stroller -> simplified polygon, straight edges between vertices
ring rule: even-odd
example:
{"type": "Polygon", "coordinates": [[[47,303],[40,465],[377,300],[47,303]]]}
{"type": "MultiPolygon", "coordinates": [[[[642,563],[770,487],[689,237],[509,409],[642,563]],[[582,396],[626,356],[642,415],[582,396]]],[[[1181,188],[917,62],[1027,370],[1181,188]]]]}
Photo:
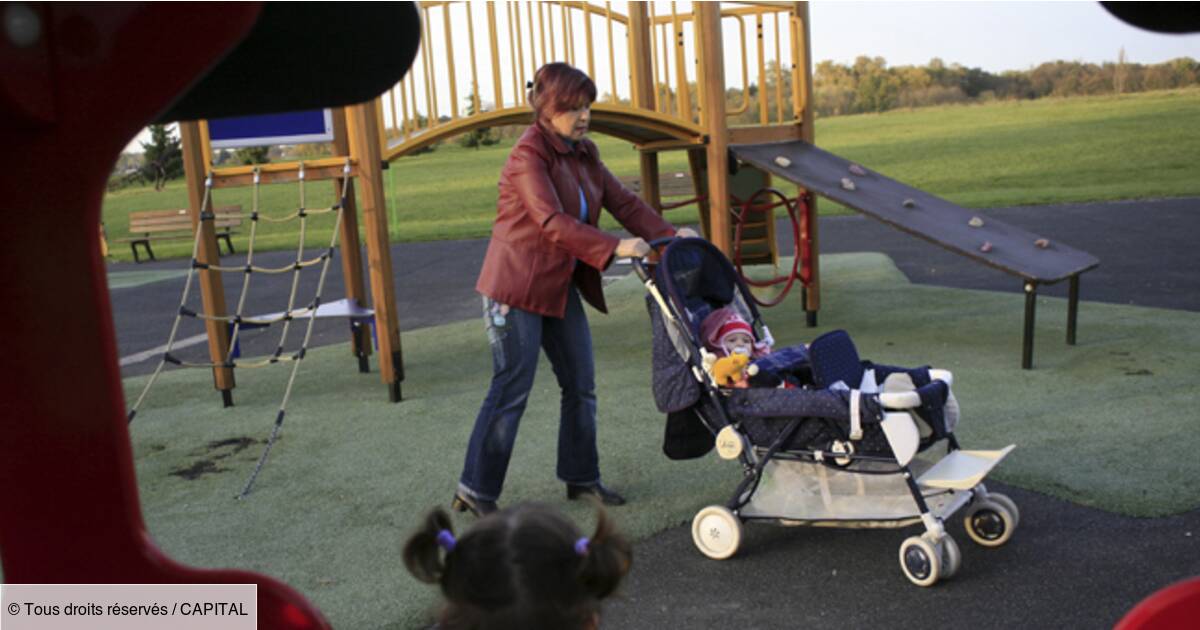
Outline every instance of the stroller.
{"type": "Polygon", "coordinates": [[[958,414],[950,372],[926,368],[907,369],[861,361],[849,335],[839,329],[816,338],[808,347],[808,363],[788,375],[795,388],[721,388],[706,369],[708,352],[699,341],[700,322],[715,308],[732,307],[753,327],[757,339],[773,342],[741,278],[721,251],[702,239],[663,239],[668,244],[657,267],[652,270],[635,260],[635,270],[649,292],[646,299],[653,330],[653,389],[657,408],[668,415],[663,451],[674,460],[701,457],[715,446],[721,458],[740,461],[744,475],[727,504],[703,507],[692,520],[692,539],[700,551],[714,560],[734,556],[741,542],[743,521],[774,521],[781,524],[862,528],[898,528],[920,523],[926,531],[902,541],[898,557],[905,576],[918,586],[930,586],[955,574],[961,565],[961,551],[942,523],[962,509],[967,536],[983,547],[998,547],[1008,542],[1019,522],[1019,508],[1005,495],[987,491],[981,481],[1015,446],[993,451],[961,450],[953,433],[958,414]],[[937,457],[932,446],[945,443],[945,453],[937,457]]]}

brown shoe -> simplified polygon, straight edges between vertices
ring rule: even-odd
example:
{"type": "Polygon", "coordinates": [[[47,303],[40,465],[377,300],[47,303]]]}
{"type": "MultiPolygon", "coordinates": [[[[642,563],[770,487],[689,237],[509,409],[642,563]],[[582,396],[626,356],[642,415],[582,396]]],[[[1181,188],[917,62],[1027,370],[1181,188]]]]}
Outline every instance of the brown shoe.
{"type": "Polygon", "coordinates": [[[451,509],[458,512],[462,512],[469,511],[477,517],[482,517],[497,511],[499,509],[497,503],[493,501],[475,498],[462,492],[456,492],[451,504],[451,509]]]}

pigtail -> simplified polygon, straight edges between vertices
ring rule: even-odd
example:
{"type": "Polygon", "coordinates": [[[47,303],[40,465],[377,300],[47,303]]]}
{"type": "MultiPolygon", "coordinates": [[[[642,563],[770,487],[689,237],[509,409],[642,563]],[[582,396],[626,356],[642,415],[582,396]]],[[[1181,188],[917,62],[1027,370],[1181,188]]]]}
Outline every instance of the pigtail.
{"type": "Polygon", "coordinates": [[[415,578],[425,583],[439,583],[445,572],[446,565],[441,552],[451,553],[453,546],[453,536],[450,518],[442,508],[436,508],[427,515],[420,529],[412,535],[406,543],[403,550],[403,559],[406,567],[415,578]]]}
{"type": "Polygon", "coordinates": [[[614,592],[622,579],[630,570],[632,562],[632,547],[628,540],[616,531],[614,526],[604,510],[598,506],[596,530],[589,538],[583,538],[576,542],[575,552],[582,556],[579,580],[586,590],[597,599],[603,599],[614,592]]]}

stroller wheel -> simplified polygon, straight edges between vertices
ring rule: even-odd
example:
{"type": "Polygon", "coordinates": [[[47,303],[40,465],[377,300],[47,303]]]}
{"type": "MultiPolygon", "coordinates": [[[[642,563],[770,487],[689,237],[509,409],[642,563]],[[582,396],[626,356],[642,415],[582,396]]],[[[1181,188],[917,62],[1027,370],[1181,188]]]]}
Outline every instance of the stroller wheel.
{"type": "Polygon", "coordinates": [[[1019,526],[1020,518],[1020,513],[1019,509],[1013,500],[1006,495],[989,491],[988,498],[1003,506],[1008,509],[1012,517],[1014,529],[1019,526]]]}
{"type": "Polygon", "coordinates": [[[1016,525],[1014,515],[1003,503],[995,501],[990,498],[974,503],[970,508],[964,518],[964,526],[971,539],[976,543],[982,546],[992,548],[1003,546],[1011,537],[1016,525]]]}
{"type": "Polygon", "coordinates": [[[724,506],[713,505],[704,508],[697,513],[692,522],[692,535],[695,546],[705,555],[716,560],[727,559],[735,554],[740,544],[742,533],[741,520],[724,506]]]}
{"type": "Polygon", "coordinates": [[[914,536],[905,540],[901,545],[899,556],[901,567],[906,577],[913,583],[919,586],[926,587],[931,586],[936,583],[941,576],[942,568],[942,556],[931,542],[919,536],[914,536]]]}
{"type": "Polygon", "coordinates": [[[942,538],[938,545],[942,553],[942,579],[950,579],[957,573],[961,566],[962,558],[961,551],[955,540],[949,534],[945,534],[942,538]]]}

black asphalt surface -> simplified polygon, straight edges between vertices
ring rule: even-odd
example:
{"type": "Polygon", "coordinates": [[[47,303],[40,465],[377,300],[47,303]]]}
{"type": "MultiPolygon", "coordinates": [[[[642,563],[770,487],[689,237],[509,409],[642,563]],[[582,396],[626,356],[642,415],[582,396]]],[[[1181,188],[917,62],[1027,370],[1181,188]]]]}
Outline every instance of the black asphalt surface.
{"type": "MultiPolygon", "coordinates": [[[[989,483],[990,490],[1006,492],[1021,508],[1020,527],[1012,541],[999,549],[983,549],[970,542],[957,519],[948,526],[963,551],[963,569],[951,580],[926,590],[912,585],[902,576],[897,561],[900,542],[920,530],[840,530],[747,524],[739,554],[726,561],[711,561],[695,550],[687,522],[636,544],[634,568],[619,596],[605,607],[605,628],[787,628],[813,626],[844,628],[1107,628],[1147,594],[1175,581],[1200,574],[1200,510],[1165,518],[1137,519],[1079,506],[1030,491],[989,483]]],[[[1102,265],[1081,277],[1081,300],[1120,303],[1200,312],[1200,256],[1192,243],[1200,231],[1200,198],[989,209],[981,213],[1097,255],[1102,265]]],[[[401,331],[479,316],[480,304],[473,288],[487,240],[398,244],[392,250],[401,331]]],[[[821,253],[876,251],[886,253],[913,282],[961,288],[1020,292],[1021,281],[861,216],[823,217],[818,225],[821,253]]],[[[162,345],[168,336],[183,284],[182,277],[111,292],[121,357],[130,357],[162,345]]],[[[278,311],[288,296],[289,283],[253,279],[255,299],[246,313],[278,311]]],[[[313,345],[346,342],[349,338],[345,322],[319,319],[313,345]]],[[[248,356],[272,350],[277,338],[254,330],[244,339],[248,356]]],[[[109,271],[185,268],[179,260],[136,265],[112,264],[109,271]]],[[[123,364],[124,376],[152,372],[156,358],[123,364]]],[[[326,300],[341,296],[340,272],[334,267],[326,284],[326,300]]],[[[295,255],[281,252],[258,257],[263,265],[282,264],[295,255]]],[[[1065,296],[1066,283],[1041,288],[1042,294],[1065,296]]],[[[229,303],[236,304],[238,284],[226,285],[229,303]]],[[[730,464],[730,491],[737,481],[737,466],[730,464]]],[[[180,339],[200,332],[199,326],[180,333],[180,339]]],[[[191,347],[200,359],[204,344],[191,347]]],[[[242,263],[237,255],[225,259],[230,264],[242,263]]]]}

